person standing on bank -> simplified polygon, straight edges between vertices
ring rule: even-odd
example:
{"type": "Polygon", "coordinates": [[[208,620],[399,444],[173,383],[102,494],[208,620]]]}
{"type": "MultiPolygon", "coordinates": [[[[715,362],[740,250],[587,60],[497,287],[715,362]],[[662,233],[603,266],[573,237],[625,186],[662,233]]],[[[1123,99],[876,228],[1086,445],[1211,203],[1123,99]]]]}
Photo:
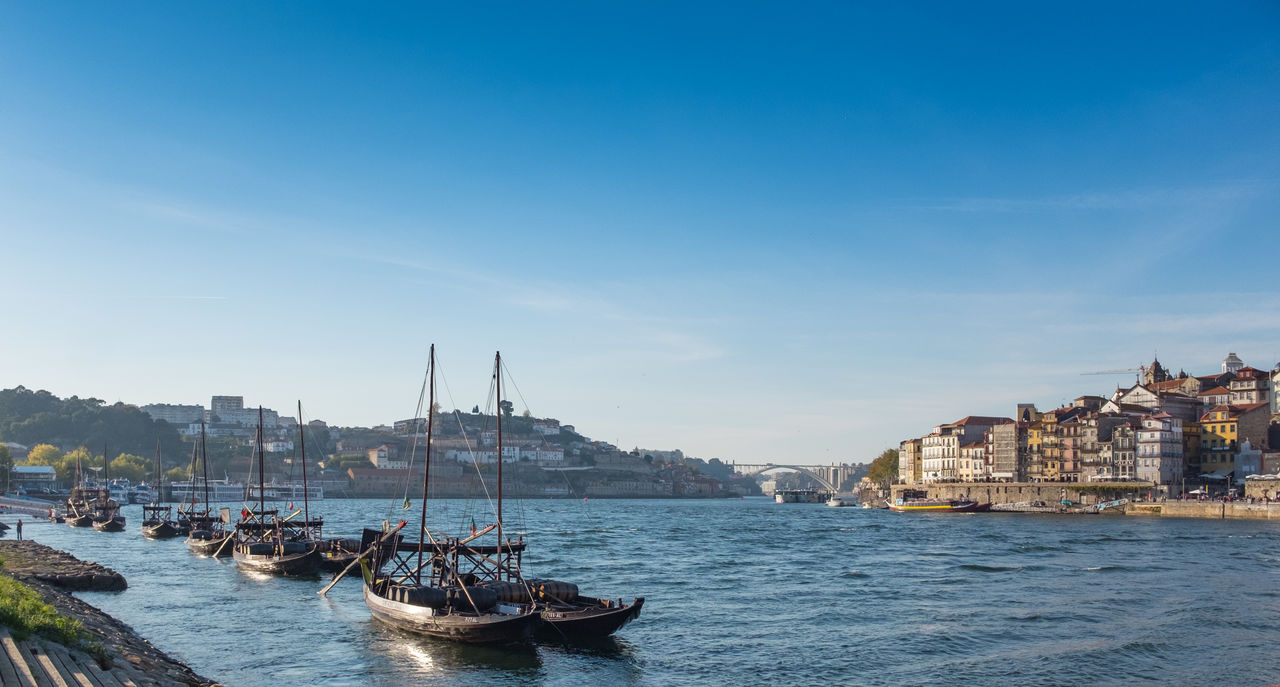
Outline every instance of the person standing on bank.
{"type": "Polygon", "coordinates": [[[16,524],[17,540],[22,540],[22,531],[23,527],[22,520],[18,519],[16,524]]]}

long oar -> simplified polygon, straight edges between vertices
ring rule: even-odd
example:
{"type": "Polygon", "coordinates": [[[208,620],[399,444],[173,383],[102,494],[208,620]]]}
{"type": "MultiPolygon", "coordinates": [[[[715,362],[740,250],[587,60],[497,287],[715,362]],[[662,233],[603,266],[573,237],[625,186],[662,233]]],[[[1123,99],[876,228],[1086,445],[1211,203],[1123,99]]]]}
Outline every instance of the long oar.
{"type": "Polygon", "coordinates": [[[234,537],[234,533],[228,533],[226,537],[213,556],[216,559],[220,554],[225,547],[234,537]]]}
{"type": "Polygon", "coordinates": [[[387,539],[395,534],[407,524],[404,520],[393,529],[385,534],[358,556],[332,580],[327,586],[317,593],[324,597],[328,591],[358,563],[376,549],[387,539]]]}

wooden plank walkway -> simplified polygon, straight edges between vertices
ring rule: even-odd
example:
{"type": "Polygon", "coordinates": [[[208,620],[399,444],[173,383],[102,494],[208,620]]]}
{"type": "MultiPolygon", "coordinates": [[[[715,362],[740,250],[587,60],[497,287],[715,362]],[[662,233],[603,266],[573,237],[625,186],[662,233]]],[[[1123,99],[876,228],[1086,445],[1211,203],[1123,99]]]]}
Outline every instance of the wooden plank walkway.
{"type": "Polygon", "coordinates": [[[92,657],[80,651],[35,638],[20,642],[15,641],[6,627],[0,627],[0,685],[20,687],[125,687],[162,686],[183,684],[174,681],[145,675],[134,666],[119,661],[109,670],[102,669],[92,657]]]}

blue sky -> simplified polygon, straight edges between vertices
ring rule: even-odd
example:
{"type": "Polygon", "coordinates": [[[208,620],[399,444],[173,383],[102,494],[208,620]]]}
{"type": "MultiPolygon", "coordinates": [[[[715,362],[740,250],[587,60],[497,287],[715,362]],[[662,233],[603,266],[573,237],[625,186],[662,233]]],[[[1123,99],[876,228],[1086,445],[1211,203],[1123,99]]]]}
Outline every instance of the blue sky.
{"type": "Polygon", "coordinates": [[[483,403],[492,351],[501,349],[530,411],[570,422],[595,439],[739,460],[859,461],[964,414],[1010,414],[1018,401],[1050,406],[1083,393],[1106,393],[1130,377],[1080,374],[1160,360],[1193,373],[1212,372],[1229,350],[1266,369],[1280,361],[1280,272],[1276,266],[1280,160],[1280,12],[1271,2],[1202,5],[850,4],[592,4],[447,6],[286,3],[7,5],[0,7],[0,297],[0,382],[116,401],[205,403],[223,393],[286,411],[300,397],[309,414],[340,424],[383,424],[412,415],[430,342],[437,343],[450,392],[445,408],[483,403]]]}

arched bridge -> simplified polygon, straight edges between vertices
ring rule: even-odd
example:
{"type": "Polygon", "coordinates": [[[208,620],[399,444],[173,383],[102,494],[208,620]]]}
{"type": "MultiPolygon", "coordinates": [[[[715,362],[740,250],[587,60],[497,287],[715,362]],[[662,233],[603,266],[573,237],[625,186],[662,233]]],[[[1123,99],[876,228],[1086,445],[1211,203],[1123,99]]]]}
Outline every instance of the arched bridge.
{"type": "Polygon", "coordinates": [[[787,470],[801,473],[812,478],[828,490],[832,492],[837,492],[842,484],[856,472],[856,466],[843,464],[839,465],[800,465],[768,463],[764,464],[733,464],[736,473],[746,476],[752,476],[776,470],[787,470]]]}

